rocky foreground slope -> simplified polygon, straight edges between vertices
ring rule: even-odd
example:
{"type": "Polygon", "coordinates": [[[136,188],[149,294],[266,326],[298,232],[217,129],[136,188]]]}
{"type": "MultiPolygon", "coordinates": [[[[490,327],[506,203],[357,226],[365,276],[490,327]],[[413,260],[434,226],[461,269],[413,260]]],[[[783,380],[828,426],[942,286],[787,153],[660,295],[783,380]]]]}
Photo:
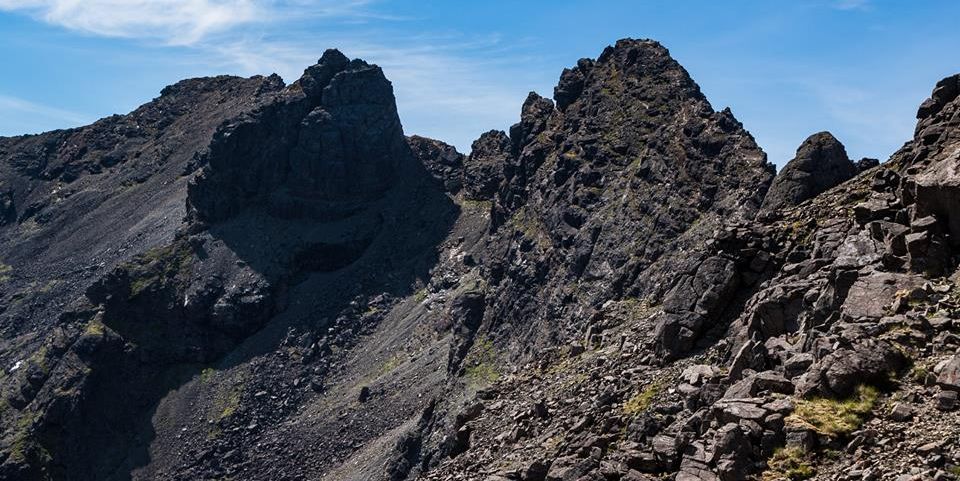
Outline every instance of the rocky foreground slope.
{"type": "Polygon", "coordinates": [[[194,79],[178,83],[138,110],[78,129],[0,140],[0,430],[0,479],[522,480],[955,479],[960,473],[957,239],[960,234],[960,75],[943,80],[919,110],[916,136],[882,166],[865,159],[855,164],[829,132],[812,135],[777,177],[760,148],[729,110],[715,112],[684,69],[655,41],[624,40],[563,72],[551,100],[531,92],[514,127],[482,134],[467,157],[438,140],[404,136],[389,82],[379,68],[330,50],[289,87],[275,77],[194,79]]]}

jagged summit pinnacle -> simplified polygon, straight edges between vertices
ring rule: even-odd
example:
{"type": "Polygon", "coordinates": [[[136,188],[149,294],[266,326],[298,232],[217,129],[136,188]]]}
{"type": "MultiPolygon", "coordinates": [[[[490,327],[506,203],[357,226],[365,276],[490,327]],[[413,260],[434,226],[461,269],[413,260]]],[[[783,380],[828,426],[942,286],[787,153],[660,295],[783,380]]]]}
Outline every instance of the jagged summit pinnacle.
{"type": "Polygon", "coordinates": [[[395,182],[396,170],[411,158],[397,111],[392,86],[380,68],[358,59],[351,60],[337,50],[331,49],[325,52],[317,64],[307,68],[302,77],[287,89],[287,94],[255,113],[220,129],[203,159],[207,165],[203,173],[192,182],[188,202],[196,218],[218,220],[231,216],[247,205],[264,203],[276,211],[291,211],[290,204],[299,206],[298,211],[311,211],[304,203],[309,199],[328,201],[358,200],[378,195],[395,182]]]}
{"type": "Polygon", "coordinates": [[[328,85],[333,76],[347,68],[350,61],[346,56],[336,49],[327,49],[315,65],[306,68],[302,76],[291,86],[298,86],[308,96],[316,96],[328,85]]]}
{"type": "Polygon", "coordinates": [[[938,113],[946,106],[955,100],[960,94],[960,74],[955,74],[939,81],[932,92],[931,97],[924,101],[918,109],[917,118],[922,120],[938,113]]]}
{"type": "Polygon", "coordinates": [[[830,132],[822,131],[809,136],[798,149],[794,158],[783,167],[764,199],[763,210],[772,211],[796,205],[825,191],[855,176],[858,171],[857,165],[850,160],[843,145],[830,132]]]}
{"type": "Polygon", "coordinates": [[[553,92],[558,108],[562,111],[579,98],[582,93],[592,85],[603,83],[602,87],[611,90],[619,87],[634,88],[640,85],[656,85],[665,90],[675,91],[682,96],[700,99],[704,99],[698,87],[689,76],[685,69],[671,57],[669,51],[659,43],[651,40],[620,39],[612,46],[608,46],[596,60],[585,58],[578,61],[575,67],[563,70],[559,83],[553,92]]]}

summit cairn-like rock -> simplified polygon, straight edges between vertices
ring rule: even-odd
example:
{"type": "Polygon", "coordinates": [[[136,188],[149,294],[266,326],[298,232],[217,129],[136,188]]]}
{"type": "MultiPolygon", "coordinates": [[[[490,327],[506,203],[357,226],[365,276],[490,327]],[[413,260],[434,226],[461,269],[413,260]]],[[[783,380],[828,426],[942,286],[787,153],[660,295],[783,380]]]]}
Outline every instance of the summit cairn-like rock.
{"type": "Polygon", "coordinates": [[[764,200],[763,210],[772,211],[794,206],[823,192],[855,176],[858,171],[857,165],[850,160],[843,145],[830,133],[824,131],[812,135],[805,140],[798,149],[794,158],[787,163],[776,177],[764,200]]]}

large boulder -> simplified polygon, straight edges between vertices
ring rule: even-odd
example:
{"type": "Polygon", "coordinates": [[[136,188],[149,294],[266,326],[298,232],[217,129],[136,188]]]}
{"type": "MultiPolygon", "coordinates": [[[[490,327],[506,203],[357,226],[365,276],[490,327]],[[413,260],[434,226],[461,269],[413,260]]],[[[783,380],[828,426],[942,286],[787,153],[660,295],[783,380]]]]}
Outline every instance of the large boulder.
{"type": "Polygon", "coordinates": [[[798,383],[797,389],[801,395],[817,394],[841,398],[847,397],[853,394],[859,384],[881,384],[887,382],[892,374],[899,372],[906,366],[907,360],[903,352],[885,342],[867,340],[850,347],[841,348],[829,354],[811,367],[798,383]]]}
{"type": "Polygon", "coordinates": [[[946,362],[940,371],[936,381],[944,388],[956,391],[960,391],[960,352],[946,362]]]}

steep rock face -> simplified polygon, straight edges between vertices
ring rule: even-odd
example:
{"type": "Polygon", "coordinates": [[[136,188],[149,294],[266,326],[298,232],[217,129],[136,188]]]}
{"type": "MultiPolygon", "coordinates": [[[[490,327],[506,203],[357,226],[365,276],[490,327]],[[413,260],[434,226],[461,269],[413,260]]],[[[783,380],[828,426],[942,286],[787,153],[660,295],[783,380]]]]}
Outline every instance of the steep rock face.
{"type": "Polygon", "coordinates": [[[821,132],[812,135],[805,140],[798,149],[795,157],[784,166],[775,179],[763,202],[763,210],[772,211],[794,206],[823,192],[855,176],[859,169],[848,157],[844,147],[830,132],[821,132]]]}
{"type": "MultiPolygon", "coordinates": [[[[7,188],[7,223],[0,228],[0,260],[4,273],[0,288],[0,322],[4,340],[0,360],[4,364],[3,405],[11,407],[3,414],[3,464],[0,477],[11,479],[65,478],[68,474],[55,467],[67,450],[82,457],[92,468],[101,459],[116,463],[108,449],[91,456],[101,444],[87,440],[55,450],[65,440],[57,435],[62,430],[78,434],[87,428],[108,432],[115,426],[95,421],[108,413],[124,420],[126,412],[111,409],[109,390],[90,395],[92,399],[108,401],[90,409],[91,415],[75,416],[78,401],[91,386],[90,365],[123,357],[123,341],[105,335],[100,319],[90,309],[84,292],[138,255],[170,244],[185,214],[185,195],[189,175],[196,170],[199,154],[222,121],[260,107],[284,87],[278,76],[249,78],[217,77],[182,81],[163,90],[161,96],[127,115],[110,117],[83,128],[1,140],[0,182],[7,188]]],[[[146,388],[127,398],[151,397],[146,388]]],[[[113,372],[118,380],[126,376],[106,368],[98,376],[113,372]]],[[[136,401],[117,405],[132,408],[136,401]]],[[[82,479],[86,470],[72,475],[82,479]]]]}
{"type": "Polygon", "coordinates": [[[921,105],[917,113],[918,121],[914,141],[899,153],[905,158],[908,172],[918,173],[906,187],[907,195],[917,198],[918,215],[935,214],[947,220],[947,226],[955,242],[960,238],[960,217],[958,213],[960,194],[960,137],[958,133],[960,122],[960,77],[956,75],[940,80],[930,98],[921,105]]]}
{"type": "MultiPolygon", "coordinates": [[[[243,449],[245,458],[263,460],[245,478],[272,478],[271,450],[254,447],[267,433],[247,436],[250,424],[272,425],[310,404],[337,370],[331,349],[347,349],[386,316],[377,313],[404,297],[435,260],[434,250],[454,221],[454,209],[428,171],[415,159],[400,126],[390,84],[379,69],[331,50],[297,82],[285,89],[278,77],[197,79],[166,88],[160,98],[129,115],[107,119],[84,129],[0,141],[8,161],[1,165],[12,189],[4,193],[4,217],[21,221],[4,227],[3,287],[23,287],[20,299],[39,289],[47,305],[7,303],[6,333],[26,332],[22,337],[7,336],[1,353],[12,371],[3,377],[3,435],[0,441],[0,479],[165,479],[235,474],[239,459],[222,464],[208,453],[243,449]],[[72,213],[79,228],[56,235],[45,223],[72,213]],[[291,384],[299,389],[284,394],[279,404],[255,402],[261,390],[278,390],[291,384]],[[68,256],[81,267],[56,265],[54,272],[45,272],[45,256],[68,256]],[[292,349],[277,346],[297,336],[298,369],[283,368],[292,349]],[[205,412],[209,422],[197,423],[196,412],[205,412]],[[84,237],[101,236],[84,245],[84,237]]],[[[370,417],[369,429],[342,446],[325,446],[323,452],[340,453],[419,414],[427,392],[441,384],[430,377],[421,391],[409,390],[406,405],[392,405],[392,416],[370,417]]],[[[282,435],[289,441],[306,438],[328,443],[336,426],[322,425],[312,433],[282,435]]],[[[331,462],[317,460],[296,470],[316,474],[332,468],[331,462]]],[[[346,387],[336,395],[353,399],[346,387]]]]}
{"type": "Polygon", "coordinates": [[[278,100],[247,116],[238,118],[219,130],[202,161],[207,164],[202,174],[191,183],[189,202],[197,218],[208,221],[224,220],[250,203],[267,203],[279,214],[338,208],[326,205],[331,202],[362,201],[382,193],[395,179],[400,163],[410,163],[410,151],[402,131],[391,86],[379,68],[358,60],[350,61],[337,50],[328,50],[316,65],[306,70],[304,76],[283,93],[278,100]]]}
{"type": "MultiPolygon", "coordinates": [[[[4,220],[0,226],[0,257],[5,273],[0,289],[0,327],[6,338],[43,333],[61,311],[97,278],[137,254],[169,242],[184,213],[184,193],[189,174],[197,169],[197,152],[203,149],[221,122],[262,105],[284,86],[278,76],[245,79],[226,76],[182,81],[163,90],[160,97],[129,114],[109,117],[86,127],[37,135],[0,139],[0,208],[4,220]]],[[[3,362],[12,365],[16,360],[4,357],[3,362]]]]}
{"type": "MultiPolygon", "coordinates": [[[[696,276],[696,265],[688,274],[679,267],[692,256],[673,256],[670,252],[685,244],[693,248],[712,235],[713,223],[721,217],[752,218],[772,178],[772,168],[759,148],[729,110],[715,112],[683,68],[672,59],[665,48],[653,41],[621,40],[595,60],[582,59],[575,68],[564,71],[555,92],[556,104],[532,92],[523,104],[519,123],[510,128],[510,134],[494,131],[480,137],[465,164],[465,191],[474,199],[489,200],[493,231],[484,267],[492,292],[488,295],[487,328],[507,335],[514,352],[532,352],[559,339],[576,339],[582,336],[598,307],[607,299],[627,297],[659,299],[672,287],[696,276]]],[[[700,325],[688,335],[690,344],[702,334],[700,325]]]]}
{"type": "Polygon", "coordinates": [[[764,155],[728,110],[715,112],[683,69],[654,41],[624,40],[562,74],[552,100],[530,93],[510,131],[483,133],[467,158],[439,140],[403,136],[390,87],[378,68],[330,50],[288,88],[275,77],[202,79],[182,82],[136,112],[157,114],[155,125],[136,113],[81,129],[1,141],[0,232],[0,291],[5,297],[0,379],[0,479],[251,479],[620,480],[657,478],[699,480],[782,479],[814,462],[824,480],[866,469],[883,478],[904,474],[907,465],[951,468],[960,458],[938,442],[960,428],[955,391],[958,294],[948,183],[956,135],[956,79],[943,81],[921,110],[916,138],[888,163],[769,216],[756,216],[774,174],[764,155]],[[47,220],[64,220],[83,241],[67,244],[47,220]],[[89,146],[76,163],[60,158],[71,140],[89,146]],[[814,418],[848,395],[841,420],[814,418]],[[152,125],[147,138],[116,126],[152,125]],[[74,247],[78,263],[62,266],[65,247],[74,247]],[[144,156],[161,147],[172,149],[166,161],[144,156]],[[863,384],[901,391],[873,395],[863,384]],[[878,419],[863,428],[853,426],[872,414],[878,419]],[[127,153],[111,160],[117,141],[127,153]]]}
{"type": "Polygon", "coordinates": [[[454,147],[437,140],[414,135],[408,138],[408,142],[415,158],[419,160],[439,184],[448,192],[455,194],[459,192],[463,184],[463,169],[464,155],[458,152],[454,147]]]}

